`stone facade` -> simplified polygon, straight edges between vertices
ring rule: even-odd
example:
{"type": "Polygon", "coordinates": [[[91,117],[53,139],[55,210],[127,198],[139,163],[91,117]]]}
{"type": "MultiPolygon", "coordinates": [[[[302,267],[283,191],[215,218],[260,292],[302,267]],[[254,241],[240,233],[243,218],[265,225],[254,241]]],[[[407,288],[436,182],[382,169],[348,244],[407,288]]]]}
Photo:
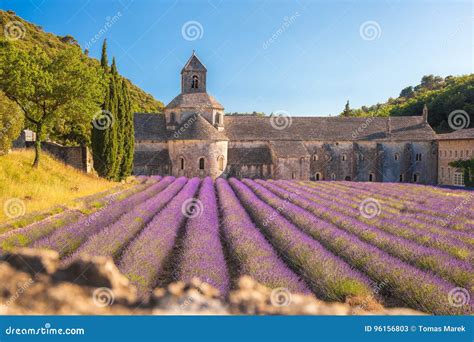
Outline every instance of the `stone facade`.
{"type": "Polygon", "coordinates": [[[463,129],[463,130],[448,134],[439,135],[438,142],[439,146],[438,163],[438,183],[442,185],[460,186],[464,186],[464,176],[463,171],[449,165],[452,162],[460,160],[466,160],[474,158],[474,128],[469,129],[463,129]]]}
{"type": "Polygon", "coordinates": [[[155,174],[194,177],[235,177],[313,180],[336,180],[394,182],[412,182],[426,184],[436,184],[438,180],[438,138],[427,122],[428,113],[426,107],[421,116],[384,118],[308,117],[262,117],[246,115],[224,116],[224,107],[207,92],[207,70],[194,53],[181,71],[181,93],[168,104],[163,115],[135,113],[135,153],[134,174],[155,174]],[[284,127],[279,125],[286,120],[284,127]]]}

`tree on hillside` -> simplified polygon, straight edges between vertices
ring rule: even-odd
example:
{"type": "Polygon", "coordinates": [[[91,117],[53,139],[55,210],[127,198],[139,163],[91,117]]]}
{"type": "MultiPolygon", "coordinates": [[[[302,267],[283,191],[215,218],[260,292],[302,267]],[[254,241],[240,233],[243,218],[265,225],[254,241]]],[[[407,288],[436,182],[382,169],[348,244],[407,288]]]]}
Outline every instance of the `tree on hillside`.
{"type": "Polygon", "coordinates": [[[17,138],[20,134],[24,119],[20,109],[15,103],[10,100],[0,91],[0,155],[4,154],[8,152],[12,145],[13,140],[17,138]]]}
{"type": "Polygon", "coordinates": [[[53,130],[56,124],[60,124],[65,117],[74,117],[74,121],[79,123],[90,122],[94,113],[100,109],[99,105],[103,100],[103,91],[102,74],[100,69],[84,62],[85,57],[79,48],[71,46],[49,56],[37,46],[28,52],[21,50],[9,42],[0,42],[0,88],[10,100],[16,103],[21,109],[30,126],[36,134],[34,167],[38,167],[41,154],[41,144],[47,132],[53,130]]]}
{"type": "Polygon", "coordinates": [[[107,42],[105,38],[102,45],[101,62],[101,66],[105,71],[108,70],[108,65],[107,48],[107,42]]]}
{"type": "Polygon", "coordinates": [[[342,116],[347,117],[351,116],[351,111],[349,101],[348,99],[345,105],[345,107],[342,113],[341,114],[342,116]]]}
{"type": "Polygon", "coordinates": [[[414,90],[412,86],[408,86],[403,89],[402,90],[400,93],[400,97],[409,98],[413,97],[414,93],[414,90]]]}
{"type": "Polygon", "coordinates": [[[117,180],[120,180],[120,175],[122,160],[124,153],[124,129],[126,117],[126,104],[124,103],[125,99],[123,98],[122,85],[123,83],[118,72],[116,64],[115,58],[113,58],[111,68],[111,74],[117,94],[117,104],[115,125],[114,126],[116,139],[115,143],[116,147],[116,153],[115,160],[112,173],[113,174],[109,175],[117,180]]]}

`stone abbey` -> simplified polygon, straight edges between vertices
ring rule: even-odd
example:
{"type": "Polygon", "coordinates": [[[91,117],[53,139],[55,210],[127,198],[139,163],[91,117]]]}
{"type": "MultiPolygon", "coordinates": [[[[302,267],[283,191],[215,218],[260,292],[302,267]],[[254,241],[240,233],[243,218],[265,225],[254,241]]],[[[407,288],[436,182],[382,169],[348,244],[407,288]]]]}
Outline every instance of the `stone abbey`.
{"type": "MultiPolygon", "coordinates": [[[[193,177],[237,177],[312,180],[343,180],[389,182],[409,182],[427,184],[450,184],[455,178],[441,180],[439,165],[441,143],[455,145],[462,143],[463,156],[467,158],[474,156],[474,129],[464,129],[460,139],[457,133],[437,135],[427,122],[428,112],[426,106],[421,116],[383,118],[379,117],[360,118],[352,117],[268,117],[249,115],[224,115],[224,107],[213,97],[207,93],[207,69],[194,52],[181,71],[181,93],[166,106],[163,114],[135,113],[135,145],[134,174],[150,175],[154,174],[193,177]],[[278,120],[286,120],[283,124],[278,120]]],[[[449,172],[443,166],[443,178],[449,172]]]]}

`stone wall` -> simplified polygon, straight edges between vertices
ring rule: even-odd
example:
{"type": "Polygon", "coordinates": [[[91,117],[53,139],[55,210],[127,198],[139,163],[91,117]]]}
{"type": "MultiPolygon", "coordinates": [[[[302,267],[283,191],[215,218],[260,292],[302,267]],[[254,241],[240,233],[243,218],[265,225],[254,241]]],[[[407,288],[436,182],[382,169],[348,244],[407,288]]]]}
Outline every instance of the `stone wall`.
{"type": "Polygon", "coordinates": [[[204,177],[209,176],[215,178],[219,177],[225,170],[227,166],[227,155],[228,141],[175,140],[168,141],[170,159],[172,164],[171,173],[174,176],[199,177],[204,177]],[[200,159],[204,158],[204,167],[201,171],[199,167],[200,159]],[[182,157],[184,161],[184,168],[182,168],[181,161],[182,157]],[[220,165],[219,158],[223,158],[222,164],[220,165]]]}
{"type": "Polygon", "coordinates": [[[88,148],[84,146],[71,147],[67,146],[63,146],[55,143],[49,142],[42,142],[42,149],[52,155],[66,164],[71,166],[84,172],[88,173],[92,172],[93,168],[93,159],[92,154],[88,148]]]}
{"type": "Polygon", "coordinates": [[[445,185],[455,185],[455,173],[462,173],[462,171],[450,166],[449,163],[455,161],[462,159],[463,160],[474,158],[474,139],[460,139],[456,140],[439,140],[438,167],[438,184],[445,185]]]}

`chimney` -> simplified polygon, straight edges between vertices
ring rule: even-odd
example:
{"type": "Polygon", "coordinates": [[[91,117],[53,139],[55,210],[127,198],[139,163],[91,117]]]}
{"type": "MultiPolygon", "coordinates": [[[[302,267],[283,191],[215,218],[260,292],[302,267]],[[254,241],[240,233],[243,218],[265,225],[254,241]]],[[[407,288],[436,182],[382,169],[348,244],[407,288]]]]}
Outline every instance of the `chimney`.
{"type": "Polygon", "coordinates": [[[428,108],[426,104],[424,104],[423,111],[423,123],[428,123],[428,108]]]}
{"type": "Polygon", "coordinates": [[[387,136],[390,136],[392,133],[392,128],[391,117],[388,117],[387,122],[386,132],[387,136]]]}

